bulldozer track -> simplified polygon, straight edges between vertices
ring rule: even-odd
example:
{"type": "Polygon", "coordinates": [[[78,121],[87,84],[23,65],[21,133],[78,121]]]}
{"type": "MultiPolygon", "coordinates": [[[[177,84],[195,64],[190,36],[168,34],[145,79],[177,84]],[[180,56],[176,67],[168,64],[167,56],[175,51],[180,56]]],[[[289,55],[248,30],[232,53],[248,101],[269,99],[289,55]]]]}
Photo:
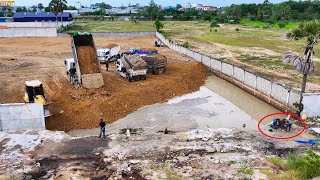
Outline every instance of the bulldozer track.
{"type": "Polygon", "coordinates": [[[57,74],[54,74],[53,79],[53,80],[57,86],[61,89],[62,89],[62,85],[59,80],[59,78],[57,74]]]}

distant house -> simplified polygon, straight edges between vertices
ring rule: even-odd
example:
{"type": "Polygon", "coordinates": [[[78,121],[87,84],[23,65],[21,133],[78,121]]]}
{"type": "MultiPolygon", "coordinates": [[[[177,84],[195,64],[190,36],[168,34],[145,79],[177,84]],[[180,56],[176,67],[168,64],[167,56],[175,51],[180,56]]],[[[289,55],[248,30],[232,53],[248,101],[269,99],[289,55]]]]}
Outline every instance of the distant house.
{"type": "MultiPolygon", "coordinates": [[[[13,17],[13,21],[16,22],[34,22],[39,21],[37,22],[46,21],[56,21],[56,17],[54,13],[50,12],[16,12],[13,17]]],[[[62,17],[62,21],[72,21],[73,19],[72,14],[68,12],[63,12],[62,14],[60,13],[57,15],[58,19],[58,21],[61,21],[61,15],[62,17]]]]}

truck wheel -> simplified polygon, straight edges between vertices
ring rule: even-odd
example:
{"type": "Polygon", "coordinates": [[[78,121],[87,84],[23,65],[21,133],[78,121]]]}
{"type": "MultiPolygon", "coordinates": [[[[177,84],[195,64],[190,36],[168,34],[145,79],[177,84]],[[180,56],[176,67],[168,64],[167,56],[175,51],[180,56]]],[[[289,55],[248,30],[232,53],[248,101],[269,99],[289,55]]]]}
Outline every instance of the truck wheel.
{"type": "Polygon", "coordinates": [[[129,75],[126,75],[126,80],[130,82],[132,82],[132,80],[129,75]]]}
{"type": "Polygon", "coordinates": [[[167,72],[166,71],[166,68],[163,68],[163,73],[167,72]]]}

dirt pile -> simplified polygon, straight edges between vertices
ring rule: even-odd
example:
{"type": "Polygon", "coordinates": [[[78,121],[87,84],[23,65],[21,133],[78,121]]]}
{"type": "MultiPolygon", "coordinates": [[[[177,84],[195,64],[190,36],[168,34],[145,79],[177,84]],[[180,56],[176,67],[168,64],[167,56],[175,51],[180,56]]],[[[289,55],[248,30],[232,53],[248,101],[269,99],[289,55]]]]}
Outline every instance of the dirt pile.
{"type": "Polygon", "coordinates": [[[154,48],[141,48],[140,50],[144,51],[148,51],[156,53],[158,52],[158,50],[154,48]]]}
{"type": "Polygon", "coordinates": [[[102,46],[102,48],[109,48],[110,49],[119,45],[115,44],[109,44],[107,45],[102,46]]]}
{"type": "Polygon", "coordinates": [[[156,59],[154,60],[161,61],[165,61],[168,59],[164,56],[159,54],[156,54],[154,58],[156,59]]]}
{"type": "Polygon", "coordinates": [[[128,64],[136,70],[142,69],[146,69],[147,67],[147,63],[142,59],[140,55],[134,54],[135,55],[130,55],[124,56],[125,59],[128,64]]]}
{"type": "Polygon", "coordinates": [[[78,46],[77,49],[78,58],[81,74],[89,74],[100,73],[100,65],[98,60],[96,57],[96,53],[93,47],[87,46],[78,46]]]}
{"type": "MultiPolygon", "coordinates": [[[[46,124],[47,128],[51,130],[63,130],[65,131],[77,129],[96,128],[100,118],[104,119],[109,123],[113,122],[131,113],[144,106],[167,101],[172,98],[178,96],[198,90],[201,85],[203,85],[209,71],[202,65],[196,62],[187,62],[170,60],[168,65],[166,73],[158,76],[151,75],[147,75],[147,80],[131,83],[120,77],[115,75],[115,65],[111,64],[110,69],[107,75],[103,74],[106,86],[100,89],[95,90],[81,89],[76,92],[67,80],[60,82],[64,88],[49,97],[54,103],[48,107],[53,116],[47,119],[46,124]]],[[[59,89],[53,84],[49,84],[50,89],[59,89]]]]}

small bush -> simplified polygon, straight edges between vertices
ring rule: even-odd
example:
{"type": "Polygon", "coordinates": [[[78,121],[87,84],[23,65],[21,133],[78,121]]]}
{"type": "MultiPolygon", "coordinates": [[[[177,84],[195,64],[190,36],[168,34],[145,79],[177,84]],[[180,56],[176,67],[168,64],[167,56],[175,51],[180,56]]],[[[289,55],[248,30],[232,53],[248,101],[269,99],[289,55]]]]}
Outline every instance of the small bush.
{"type": "Polygon", "coordinates": [[[258,25],[254,26],[254,28],[261,28],[259,27],[261,26],[258,25]]]}
{"type": "Polygon", "coordinates": [[[253,175],[254,171],[253,173],[253,170],[247,167],[243,167],[239,169],[238,168],[238,173],[248,174],[249,175],[253,175]]]}
{"type": "Polygon", "coordinates": [[[237,33],[239,31],[241,30],[238,28],[236,28],[237,33]]]}
{"type": "Polygon", "coordinates": [[[212,29],[210,29],[210,32],[212,32],[212,29]]]}
{"type": "Polygon", "coordinates": [[[286,24],[287,23],[281,22],[278,23],[279,28],[282,28],[280,29],[285,28],[286,24]]]}
{"type": "Polygon", "coordinates": [[[214,29],[214,32],[218,32],[218,30],[216,29],[214,29]]]}
{"type": "Polygon", "coordinates": [[[264,24],[263,29],[267,29],[271,26],[268,25],[265,25],[264,24]]]}
{"type": "Polygon", "coordinates": [[[216,20],[212,20],[210,24],[210,27],[219,27],[218,22],[216,20]]]}
{"type": "Polygon", "coordinates": [[[189,43],[190,42],[186,41],[182,43],[177,44],[180,46],[185,47],[183,48],[188,48],[189,47],[189,43]]]}

